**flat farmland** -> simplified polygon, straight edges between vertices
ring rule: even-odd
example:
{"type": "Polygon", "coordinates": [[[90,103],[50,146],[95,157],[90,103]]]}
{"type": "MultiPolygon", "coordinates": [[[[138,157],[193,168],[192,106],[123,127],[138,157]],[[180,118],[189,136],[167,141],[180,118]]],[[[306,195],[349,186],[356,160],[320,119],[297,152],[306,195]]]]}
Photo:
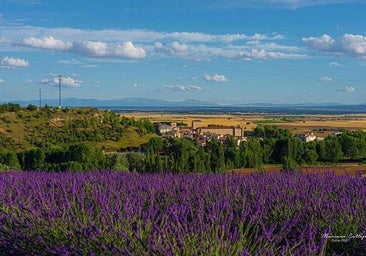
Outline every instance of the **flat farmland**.
{"type": "Polygon", "coordinates": [[[302,134],[310,131],[314,132],[315,136],[325,137],[338,131],[343,129],[350,130],[359,130],[366,131],[366,115],[309,115],[305,116],[278,116],[266,117],[266,121],[257,121],[256,124],[267,125],[272,125],[280,128],[287,129],[294,134],[302,134]]]}
{"type": "Polygon", "coordinates": [[[193,120],[200,120],[203,127],[210,125],[234,126],[238,126],[250,131],[254,129],[257,125],[256,122],[261,121],[265,121],[266,117],[256,116],[231,115],[229,114],[176,114],[154,113],[145,113],[138,112],[134,113],[124,113],[120,115],[127,117],[132,117],[136,119],[141,119],[146,118],[153,122],[169,122],[184,123],[190,128],[193,120]]]}
{"type": "Polygon", "coordinates": [[[325,137],[342,129],[353,130],[361,130],[366,131],[366,114],[342,115],[260,115],[246,115],[224,114],[189,114],[155,113],[138,112],[134,113],[124,113],[120,115],[137,119],[147,118],[152,122],[172,122],[183,123],[190,127],[193,120],[200,120],[203,127],[204,126],[212,125],[235,126],[243,127],[247,131],[251,131],[258,125],[272,125],[280,128],[287,129],[294,134],[300,134],[313,131],[316,136],[325,137]]]}

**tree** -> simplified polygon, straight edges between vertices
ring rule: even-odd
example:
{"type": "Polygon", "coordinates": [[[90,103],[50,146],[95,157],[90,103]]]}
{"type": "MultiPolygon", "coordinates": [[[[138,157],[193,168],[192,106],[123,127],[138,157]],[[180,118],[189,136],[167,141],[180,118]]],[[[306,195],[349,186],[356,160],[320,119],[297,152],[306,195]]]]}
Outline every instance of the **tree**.
{"type": "Polygon", "coordinates": [[[341,145],[344,156],[349,157],[352,159],[356,159],[361,157],[363,156],[365,152],[364,139],[363,132],[354,132],[342,131],[342,134],[338,136],[337,137],[341,145]]]}
{"type": "Polygon", "coordinates": [[[181,172],[187,172],[194,171],[193,169],[194,157],[196,154],[198,150],[198,148],[193,142],[183,139],[174,138],[171,142],[170,152],[172,152],[172,171],[183,173],[181,172]]]}
{"type": "Polygon", "coordinates": [[[107,168],[118,171],[128,171],[129,169],[129,163],[127,158],[125,154],[114,154],[108,157],[108,163],[107,168]]]}
{"type": "Polygon", "coordinates": [[[88,145],[84,143],[76,143],[78,144],[73,144],[68,147],[68,150],[66,156],[66,161],[74,161],[79,163],[82,164],[82,170],[100,169],[104,167],[105,165],[105,157],[103,153],[100,149],[95,149],[88,145]]]}
{"type": "Polygon", "coordinates": [[[263,163],[262,158],[263,160],[262,153],[262,149],[260,144],[258,140],[254,139],[251,139],[247,141],[242,143],[241,148],[241,157],[245,159],[240,160],[242,161],[241,162],[246,164],[242,167],[256,168],[260,169],[263,167],[263,163]]]}
{"type": "Polygon", "coordinates": [[[299,164],[293,159],[291,157],[285,156],[282,159],[282,165],[283,165],[282,169],[285,171],[293,171],[299,168],[299,164]]]}
{"type": "Polygon", "coordinates": [[[156,158],[154,152],[152,150],[148,150],[148,151],[145,158],[145,171],[148,172],[156,172],[157,170],[156,162],[156,158]]]}
{"type": "Polygon", "coordinates": [[[143,154],[139,153],[129,153],[125,155],[128,161],[129,169],[129,170],[135,172],[144,173],[145,171],[145,157],[143,154]]]}
{"type": "Polygon", "coordinates": [[[30,104],[25,108],[30,111],[34,111],[38,109],[38,107],[32,104],[30,104]]]}
{"type": "Polygon", "coordinates": [[[298,164],[300,163],[302,158],[303,152],[303,143],[297,138],[293,137],[291,138],[286,138],[285,141],[284,156],[292,159],[298,164]]]}
{"type": "Polygon", "coordinates": [[[31,150],[30,150],[23,152],[23,156],[19,157],[23,160],[21,164],[22,164],[22,169],[27,170],[43,170],[43,169],[45,166],[45,151],[42,149],[33,149],[31,150]]]}
{"type": "Polygon", "coordinates": [[[319,156],[318,155],[315,150],[310,149],[306,149],[304,153],[303,160],[304,160],[306,164],[316,164],[317,161],[319,156]]]}
{"type": "Polygon", "coordinates": [[[267,164],[268,164],[272,155],[273,151],[273,146],[272,146],[269,144],[263,144],[262,146],[262,150],[263,162],[267,164]]]}
{"type": "Polygon", "coordinates": [[[226,167],[229,169],[240,167],[240,157],[239,152],[237,148],[237,143],[234,137],[230,136],[225,142],[225,146],[224,150],[225,160],[226,167]]]}
{"type": "Polygon", "coordinates": [[[0,164],[2,164],[6,166],[11,169],[19,169],[20,167],[20,165],[17,157],[15,153],[13,152],[9,152],[4,150],[0,150],[0,164]]]}
{"type": "Polygon", "coordinates": [[[326,152],[325,141],[323,140],[321,141],[319,141],[316,146],[316,151],[319,157],[319,160],[324,161],[326,161],[326,152]]]}
{"type": "Polygon", "coordinates": [[[150,151],[156,154],[157,153],[163,148],[164,143],[162,138],[160,137],[152,137],[147,144],[147,151],[150,151]]]}
{"type": "Polygon", "coordinates": [[[325,160],[330,162],[335,163],[339,161],[343,156],[343,154],[341,146],[337,137],[327,137],[329,138],[325,139],[325,160]]]}
{"type": "Polygon", "coordinates": [[[208,152],[210,155],[210,167],[211,171],[216,173],[221,172],[225,169],[225,159],[223,146],[218,142],[213,140],[209,142],[207,146],[208,152]]]}

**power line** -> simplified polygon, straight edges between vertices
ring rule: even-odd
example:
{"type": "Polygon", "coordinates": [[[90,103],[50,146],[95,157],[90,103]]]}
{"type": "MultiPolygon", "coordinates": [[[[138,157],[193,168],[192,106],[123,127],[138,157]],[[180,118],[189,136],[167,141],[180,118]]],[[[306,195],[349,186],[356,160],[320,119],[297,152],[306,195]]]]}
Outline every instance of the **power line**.
{"type": "Polygon", "coordinates": [[[58,75],[59,81],[59,106],[57,107],[61,108],[62,107],[61,96],[61,80],[62,76],[60,75],[58,75]]]}
{"type": "Polygon", "coordinates": [[[42,108],[42,91],[43,90],[39,89],[39,108],[42,108]]]}

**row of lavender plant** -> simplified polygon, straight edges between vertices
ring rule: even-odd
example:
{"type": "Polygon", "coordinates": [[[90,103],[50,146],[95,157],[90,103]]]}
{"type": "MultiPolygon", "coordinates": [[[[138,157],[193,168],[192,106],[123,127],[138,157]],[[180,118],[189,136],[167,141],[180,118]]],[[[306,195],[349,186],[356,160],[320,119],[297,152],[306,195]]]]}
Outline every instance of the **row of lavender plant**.
{"type": "Polygon", "coordinates": [[[235,175],[195,175],[149,174],[143,175],[105,171],[84,173],[61,173],[17,172],[0,174],[0,255],[313,255],[366,254],[366,239],[359,236],[342,241],[328,238],[337,236],[362,235],[366,230],[366,179],[359,176],[337,176],[331,173],[325,174],[255,174],[247,176],[235,175]]]}

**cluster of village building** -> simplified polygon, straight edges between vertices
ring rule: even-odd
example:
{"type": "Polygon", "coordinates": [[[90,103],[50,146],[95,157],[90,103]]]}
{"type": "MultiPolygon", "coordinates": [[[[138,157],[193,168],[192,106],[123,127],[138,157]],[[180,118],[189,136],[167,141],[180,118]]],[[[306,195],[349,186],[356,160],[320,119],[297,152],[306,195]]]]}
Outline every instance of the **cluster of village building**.
{"type": "Polygon", "coordinates": [[[247,138],[243,136],[243,129],[238,127],[230,126],[208,125],[210,126],[204,127],[202,126],[202,122],[199,120],[194,120],[191,127],[184,126],[179,128],[176,123],[164,124],[156,124],[157,133],[163,137],[172,138],[185,138],[185,139],[197,141],[198,145],[205,148],[207,141],[215,140],[224,143],[228,137],[234,137],[237,142],[238,147],[241,142],[246,140],[247,138]]]}
{"type": "MultiPolygon", "coordinates": [[[[205,147],[208,141],[214,140],[223,143],[227,140],[228,137],[232,137],[236,140],[238,147],[242,141],[246,141],[247,139],[242,128],[233,126],[211,125],[204,127],[200,120],[193,120],[191,127],[185,126],[177,126],[177,123],[161,124],[163,123],[155,123],[155,127],[158,134],[163,137],[168,138],[184,138],[190,140],[197,141],[198,145],[202,147],[205,147]]],[[[317,139],[322,139],[309,132],[305,134],[298,136],[302,141],[307,142],[313,141],[317,139]]]]}

